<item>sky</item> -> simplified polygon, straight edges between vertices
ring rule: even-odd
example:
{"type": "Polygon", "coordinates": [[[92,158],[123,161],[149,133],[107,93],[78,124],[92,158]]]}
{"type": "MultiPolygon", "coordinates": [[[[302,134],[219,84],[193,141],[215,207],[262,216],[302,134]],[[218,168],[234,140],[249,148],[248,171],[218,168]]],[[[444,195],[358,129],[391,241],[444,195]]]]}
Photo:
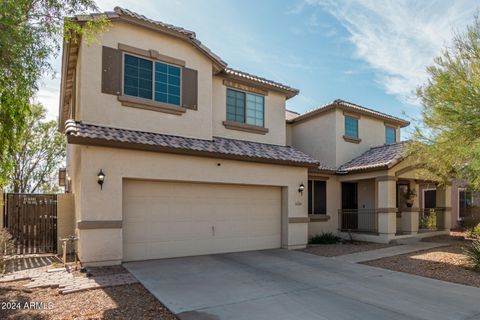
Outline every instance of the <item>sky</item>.
{"type": "MultiPolygon", "coordinates": [[[[416,88],[428,80],[426,69],[450,42],[455,32],[463,32],[480,7],[479,0],[408,1],[404,0],[346,0],[342,1],[326,0],[202,0],[108,0],[96,2],[101,11],[111,11],[116,6],[124,7],[153,19],[179,26],[196,32],[197,38],[218,55],[231,67],[289,85],[301,90],[299,95],[287,101],[287,108],[301,113],[337,99],[342,99],[400,117],[410,119],[419,119],[421,106],[414,93],[416,88]]],[[[55,119],[58,115],[58,102],[60,83],[60,55],[51,60],[57,75],[44,78],[36,99],[47,107],[49,118],[55,119]]]]}

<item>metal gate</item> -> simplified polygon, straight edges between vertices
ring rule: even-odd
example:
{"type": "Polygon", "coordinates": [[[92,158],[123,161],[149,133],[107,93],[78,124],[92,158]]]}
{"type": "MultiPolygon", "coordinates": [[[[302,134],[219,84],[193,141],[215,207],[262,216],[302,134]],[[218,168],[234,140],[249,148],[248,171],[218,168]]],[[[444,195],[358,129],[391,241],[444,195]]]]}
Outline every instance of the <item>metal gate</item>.
{"type": "Polygon", "coordinates": [[[57,196],[54,194],[28,194],[8,193],[4,195],[4,225],[12,235],[15,241],[16,249],[16,254],[49,253],[56,253],[57,249],[57,196]]]}

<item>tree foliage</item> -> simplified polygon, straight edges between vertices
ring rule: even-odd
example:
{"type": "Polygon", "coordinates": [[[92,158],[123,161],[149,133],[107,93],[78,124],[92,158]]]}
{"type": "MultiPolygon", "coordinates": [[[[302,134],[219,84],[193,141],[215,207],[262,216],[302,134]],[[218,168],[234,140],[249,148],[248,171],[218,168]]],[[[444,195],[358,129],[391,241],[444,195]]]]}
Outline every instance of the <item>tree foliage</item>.
{"type": "Polygon", "coordinates": [[[18,193],[48,193],[58,191],[57,182],[57,173],[59,168],[64,164],[66,152],[66,144],[64,135],[57,131],[57,124],[55,120],[45,121],[46,111],[41,105],[32,105],[30,109],[31,111],[26,119],[26,125],[30,130],[22,130],[20,127],[15,133],[11,143],[15,152],[9,153],[10,161],[14,165],[8,177],[9,184],[7,190],[18,193]]]}
{"type": "Polygon", "coordinates": [[[74,24],[69,18],[64,21],[65,17],[88,11],[96,11],[97,8],[93,0],[1,0],[0,5],[0,189],[7,183],[6,178],[13,167],[13,163],[8,162],[14,147],[10,143],[16,130],[22,127],[27,130],[25,121],[30,111],[29,106],[31,99],[37,91],[40,78],[46,74],[53,73],[49,61],[50,57],[58,55],[63,39],[61,34],[71,38],[75,33],[89,36],[101,30],[107,25],[107,18],[100,16],[94,21],[81,25],[74,24]]]}
{"type": "Polygon", "coordinates": [[[457,34],[454,38],[451,47],[445,49],[442,54],[434,59],[434,64],[427,69],[429,76],[428,82],[418,89],[417,94],[423,103],[423,124],[415,130],[409,152],[424,169],[423,173],[426,177],[444,182],[450,181],[455,178],[467,179],[476,189],[480,188],[480,19],[475,17],[474,23],[467,28],[466,32],[457,34]]]}

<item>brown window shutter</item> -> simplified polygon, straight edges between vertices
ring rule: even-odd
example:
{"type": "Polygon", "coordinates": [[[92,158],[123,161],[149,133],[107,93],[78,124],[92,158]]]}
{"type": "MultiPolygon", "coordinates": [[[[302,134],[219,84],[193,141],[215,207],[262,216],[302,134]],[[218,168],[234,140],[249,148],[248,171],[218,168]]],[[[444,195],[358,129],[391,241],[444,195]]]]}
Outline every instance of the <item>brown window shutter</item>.
{"type": "Polygon", "coordinates": [[[190,69],[183,67],[182,70],[182,106],[189,109],[197,110],[198,102],[198,79],[197,81],[198,75],[197,70],[190,69]]]}
{"type": "Polygon", "coordinates": [[[122,60],[122,55],[120,50],[104,46],[102,48],[102,87],[101,92],[103,93],[115,95],[121,95],[122,89],[121,91],[122,60]]]}

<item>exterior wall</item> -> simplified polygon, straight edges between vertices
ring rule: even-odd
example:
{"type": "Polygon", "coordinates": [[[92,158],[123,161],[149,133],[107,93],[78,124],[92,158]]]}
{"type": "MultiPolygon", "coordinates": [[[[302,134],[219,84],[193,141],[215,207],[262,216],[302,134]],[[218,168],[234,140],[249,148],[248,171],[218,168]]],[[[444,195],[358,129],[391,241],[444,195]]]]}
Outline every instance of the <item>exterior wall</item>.
{"type": "Polygon", "coordinates": [[[376,207],[375,204],[375,180],[373,179],[367,179],[369,180],[364,180],[358,181],[358,208],[361,209],[373,209],[376,207]]]}
{"type": "Polygon", "coordinates": [[[75,216],[74,195],[70,193],[66,193],[64,194],[58,194],[57,197],[57,238],[58,238],[57,242],[58,254],[63,254],[62,241],[59,240],[75,234],[75,216]]]}
{"type": "MultiPolygon", "coordinates": [[[[298,186],[307,182],[307,168],[228,160],[119,149],[88,146],[78,146],[81,154],[80,173],[75,179],[81,179],[80,194],[77,198],[76,204],[80,208],[77,221],[122,221],[123,178],[137,179],[203,182],[256,185],[281,186],[283,195],[282,220],[282,246],[288,248],[304,247],[307,241],[307,222],[289,223],[289,218],[298,217],[307,218],[307,195],[304,191],[302,196],[298,191],[298,186]],[[97,173],[101,168],[106,174],[105,182],[101,191],[97,181],[97,173]]],[[[80,258],[82,262],[110,264],[122,262],[122,228],[105,228],[103,229],[76,229],[80,237],[79,246],[80,258]]]]}
{"type": "Polygon", "coordinates": [[[77,89],[78,96],[81,97],[77,104],[78,108],[77,120],[81,120],[90,123],[128,129],[139,130],[207,139],[211,139],[212,135],[212,62],[195,48],[184,41],[143,28],[120,22],[115,22],[110,26],[108,31],[98,37],[100,44],[93,43],[89,45],[82,41],[79,54],[80,61],[79,68],[79,81],[77,89]],[[138,48],[146,50],[153,49],[164,55],[184,60],[187,67],[198,71],[198,110],[189,110],[181,115],[168,114],[161,112],[122,106],[115,95],[101,94],[102,56],[102,45],[117,49],[119,42],[138,48]]]}
{"type": "MultiPolygon", "coordinates": [[[[385,132],[385,121],[363,115],[361,115],[358,121],[358,135],[362,142],[358,143],[346,142],[343,137],[345,132],[344,118],[345,116],[342,110],[336,110],[335,114],[336,126],[336,159],[335,166],[339,166],[360,155],[372,147],[384,145],[386,141],[385,132]]],[[[399,128],[397,128],[397,141],[399,141],[399,128]]]]}
{"type": "MultiPolygon", "coordinates": [[[[468,184],[466,181],[458,180],[453,180],[451,190],[452,211],[451,220],[452,228],[457,228],[461,227],[459,216],[459,189],[468,187],[468,184]]],[[[472,202],[474,207],[480,207],[480,192],[473,192],[472,198],[473,196],[472,202]]]]}
{"type": "Polygon", "coordinates": [[[292,142],[293,136],[292,132],[293,130],[293,125],[291,124],[286,124],[286,145],[288,146],[292,146],[292,142]]]}
{"type": "Polygon", "coordinates": [[[310,221],[308,225],[308,234],[309,238],[326,232],[337,233],[338,229],[338,211],[341,207],[341,183],[337,179],[335,175],[330,175],[326,181],[327,203],[327,216],[330,218],[327,220],[316,220],[314,215],[310,215],[310,221]]]}
{"type": "Polygon", "coordinates": [[[213,80],[213,135],[222,137],[266,143],[280,145],[285,145],[286,139],[285,104],[285,95],[271,91],[265,96],[264,115],[265,126],[269,131],[265,134],[251,133],[243,131],[234,130],[225,128],[222,122],[226,120],[226,87],[223,83],[223,78],[215,76],[213,80]]]}
{"type": "Polygon", "coordinates": [[[335,125],[335,112],[329,112],[329,113],[307,120],[292,124],[291,132],[292,138],[291,143],[293,147],[310,155],[321,162],[322,164],[333,167],[336,165],[336,156],[337,152],[335,134],[336,130],[335,125]]]}

